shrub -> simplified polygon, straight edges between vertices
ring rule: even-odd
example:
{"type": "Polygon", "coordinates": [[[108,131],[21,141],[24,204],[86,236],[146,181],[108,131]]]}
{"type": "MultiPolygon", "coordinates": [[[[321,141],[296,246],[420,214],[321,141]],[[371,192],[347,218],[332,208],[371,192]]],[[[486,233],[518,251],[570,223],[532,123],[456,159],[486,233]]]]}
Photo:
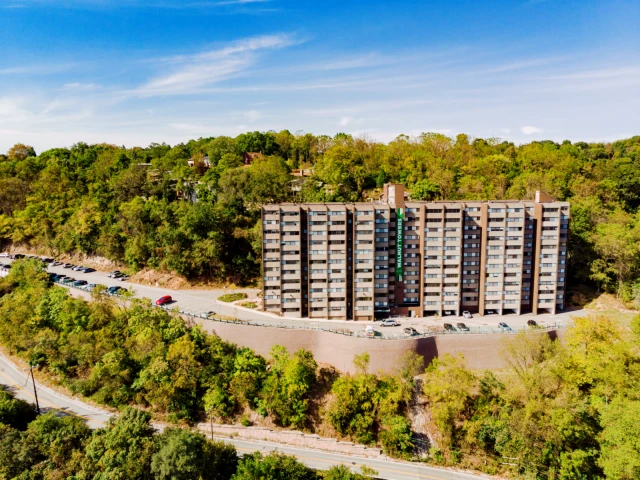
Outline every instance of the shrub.
{"type": "Polygon", "coordinates": [[[249,308],[254,309],[258,307],[258,304],[255,302],[241,302],[243,303],[239,303],[238,305],[245,308],[249,308]]]}
{"type": "Polygon", "coordinates": [[[242,292],[237,292],[235,293],[231,293],[222,295],[217,299],[221,301],[229,303],[245,299],[247,298],[247,294],[242,292]]]}

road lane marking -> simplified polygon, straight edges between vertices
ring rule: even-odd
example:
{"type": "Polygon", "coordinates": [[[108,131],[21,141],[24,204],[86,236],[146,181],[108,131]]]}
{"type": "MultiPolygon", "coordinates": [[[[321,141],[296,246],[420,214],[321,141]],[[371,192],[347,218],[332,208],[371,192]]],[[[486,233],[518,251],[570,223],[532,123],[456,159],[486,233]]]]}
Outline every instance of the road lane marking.
{"type": "MultiPolygon", "coordinates": [[[[296,458],[309,460],[332,465],[336,465],[341,464],[350,467],[354,466],[353,463],[349,464],[342,461],[333,461],[320,458],[311,457],[295,454],[293,454],[296,458]]],[[[415,472],[413,472],[400,470],[382,467],[368,467],[377,470],[406,475],[409,475],[415,472]]],[[[433,480],[443,480],[443,478],[430,476],[422,472],[418,472],[422,478],[433,480]]],[[[236,450],[240,451],[251,452],[260,451],[258,450],[239,447],[235,446],[236,450]]],[[[415,467],[419,469],[424,467],[416,465],[415,467]]],[[[283,444],[283,451],[288,447],[283,444]]],[[[326,455],[332,455],[331,453],[327,452],[326,455]]],[[[372,460],[373,461],[382,461],[380,460],[372,460]]],[[[363,462],[362,465],[366,465],[363,462]]]]}
{"type": "MultiPolygon", "coordinates": [[[[82,419],[88,421],[92,421],[102,425],[106,423],[96,419],[92,419],[76,413],[70,410],[65,410],[56,406],[44,398],[39,398],[39,403],[43,403],[51,408],[64,414],[71,415],[82,419]]],[[[0,369],[0,375],[8,381],[15,387],[21,391],[27,396],[35,400],[35,396],[20,385],[14,382],[4,371],[0,369]]]]}

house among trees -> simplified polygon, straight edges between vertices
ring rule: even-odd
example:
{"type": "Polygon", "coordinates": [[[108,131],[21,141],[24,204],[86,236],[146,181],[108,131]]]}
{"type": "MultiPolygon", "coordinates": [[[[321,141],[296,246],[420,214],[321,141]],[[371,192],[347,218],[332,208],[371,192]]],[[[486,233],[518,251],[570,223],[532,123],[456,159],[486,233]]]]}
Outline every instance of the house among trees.
{"type": "Polygon", "coordinates": [[[244,152],[243,155],[243,164],[246,165],[251,165],[255,160],[259,159],[264,158],[263,154],[259,152],[244,152]]]}
{"type": "MultiPolygon", "coordinates": [[[[204,165],[205,168],[210,168],[211,164],[210,163],[209,156],[205,154],[203,158],[202,158],[204,165]]],[[[195,157],[191,158],[187,161],[189,167],[195,167],[197,160],[198,162],[198,158],[195,157]]]]}

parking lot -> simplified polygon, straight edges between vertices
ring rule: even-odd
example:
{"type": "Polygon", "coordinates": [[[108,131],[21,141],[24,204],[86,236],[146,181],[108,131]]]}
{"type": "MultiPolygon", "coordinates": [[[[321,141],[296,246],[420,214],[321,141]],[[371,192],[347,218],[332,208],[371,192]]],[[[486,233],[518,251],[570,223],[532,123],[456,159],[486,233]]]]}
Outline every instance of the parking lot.
{"type": "MultiPolygon", "coordinates": [[[[50,275],[58,275],[55,282],[71,289],[72,294],[86,296],[97,285],[103,285],[113,289],[118,288],[131,291],[136,297],[145,297],[154,303],[163,296],[170,295],[172,300],[158,307],[170,310],[175,309],[185,315],[200,318],[212,318],[229,317],[254,324],[287,328],[325,330],[359,336],[367,336],[367,325],[373,326],[375,333],[371,338],[405,338],[411,335],[406,329],[410,328],[415,329],[413,335],[499,333],[509,333],[529,328],[526,323],[531,319],[541,328],[556,328],[570,323],[572,314],[582,314],[586,312],[567,312],[556,315],[539,315],[503,316],[491,315],[482,317],[475,315],[471,318],[453,317],[401,318],[395,319],[399,325],[395,326],[383,326],[381,322],[362,322],[289,318],[284,318],[264,312],[257,311],[218,301],[219,296],[230,291],[224,289],[206,290],[170,290],[129,282],[127,277],[114,278],[110,273],[92,270],[74,270],[72,265],[56,264],[51,261],[45,264],[50,275]],[[452,325],[449,329],[445,329],[445,324],[452,325]],[[457,326],[461,322],[465,327],[457,326]],[[506,327],[498,324],[505,323],[506,327]]],[[[0,265],[10,265],[15,259],[0,256],[0,265]]]]}

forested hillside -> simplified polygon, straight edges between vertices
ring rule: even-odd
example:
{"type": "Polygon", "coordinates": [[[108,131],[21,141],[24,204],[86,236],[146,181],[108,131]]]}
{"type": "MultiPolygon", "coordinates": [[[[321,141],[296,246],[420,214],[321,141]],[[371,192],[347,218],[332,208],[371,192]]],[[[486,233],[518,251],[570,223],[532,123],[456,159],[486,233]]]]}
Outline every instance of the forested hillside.
{"type": "Polygon", "coordinates": [[[408,187],[413,199],[530,199],[538,188],[559,200],[572,201],[570,274],[575,282],[618,292],[625,301],[640,303],[640,284],[638,280],[640,225],[640,137],[604,144],[537,142],[520,146],[494,139],[473,139],[461,134],[454,139],[438,134],[425,134],[415,138],[401,136],[386,145],[342,134],[332,137],[284,132],[246,133],[235,137],[205,138],[172,147],[155,143],[146,148],[125,149],[110,145],[75,144],[71,149],[59,148],[36,154],[31,147],[17,145],[0,158],[0,240],[5,247],[12,243],[46,250],[51,254],[78,252],[99,255],[125,263],[133,269],[151,268],[172,271],[189,278],[204,278],[245,284],[260,277],[260,249],[259,206],[264,203],[290,200],[311,201],[351,201],[368,199],[386,182],[402,182],[408,187]],[[300,168],[307,169],[310,177],[292,177],[291,171],[300,168]],[[260,153],[244,165],[247,152],[260,153]],[[299,179],[299,192],[291,189],[293,178],[299,179]]]}
{"type": "MultiPolygon", "coordinates": [[[[179,316],[133,298],[130,309],[110,298],[96,294],[92,302],[70,297],[66,289],[51,285],[39,261],[17,261],[7,277],[0,279],[0,346],[38,365],[41,375],[97,402],[122,409],[135,405],[164,419],[185,423],[205,421],[208,411],[217,422],[261,423],[331,435],[381,447],[388,455],[530,479],[594,479],[633,480],[640,477],[640,315],[627,328],[605,317],[577,318],[561,343],[552,341],[545,330],[505,336],[502,354],[509,366],[501,372],[468,370],[462,357],[443,356],[424,369],[421,357],[409,354],[402,369],[390,375],[369,371],[367,354],[354,358],[357,373],[341,376],[331,368],[319,366],[309,351],[288,352],[276,345],[267,359],[186,324],[179,316]]],[[[14,430],[0,426],[0,478],[13,478],[25,469],[49,469],[63,473],[19,478],[195,478],[208,464],[226,456],[229,452],[185,432],[170,430],[154,438],[148,427],[148,414],[126,412],[117,423],[91,436],[79,422],[57,423],[46,417],[37,419],[22,433],[31,416],[11,424],[9,413],[26,411],[0,395],[0,422],[13,426],[14,430]],[[191,454],[192,476],[159,474],[174,471],[172,461],[191,454]]],[[[313,476],[277,476],[278,458],[267,464],[248,458],[245,473],[235,479],[317,478],[313,476]]]]}

